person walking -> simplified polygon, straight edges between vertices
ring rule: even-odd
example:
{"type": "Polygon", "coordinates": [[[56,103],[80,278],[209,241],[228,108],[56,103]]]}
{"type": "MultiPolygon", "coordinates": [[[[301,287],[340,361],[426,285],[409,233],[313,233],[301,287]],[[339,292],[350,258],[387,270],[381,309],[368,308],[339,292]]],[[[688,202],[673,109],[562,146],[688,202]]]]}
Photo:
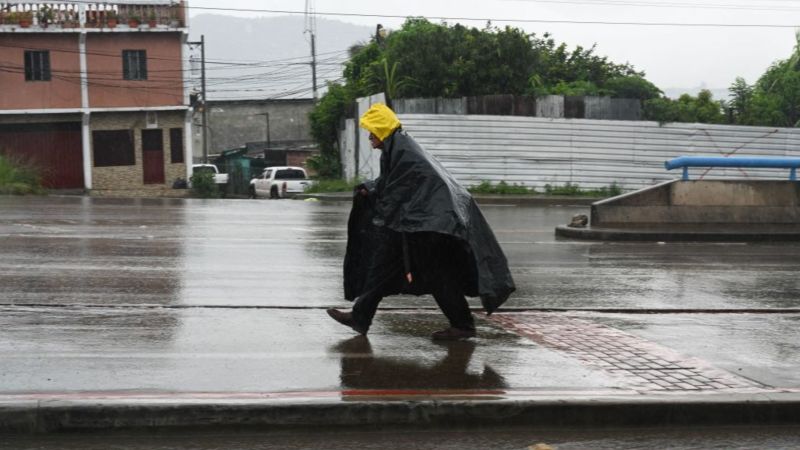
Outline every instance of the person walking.
{"type": "Polygon", "coordinates": [[[379,304],[384,297],[397,294],[432,295],[449,322],[449,327],[431,334],[434,340],[459,340],[476,336],[474,320],[465,296],[480,297],[484,309],[489,315],[503,304],[515,289],[505,256],[494,235],[473,198],[437,160],[420,146],[402,127],[400,121],[391,109],[381,103],[372,105],[360,118],[360,126],[368,131],[372,147],[381,151],[379,178],[356,187],[348,225],[348,240],[344,266],[344,297],[355,302],[349,313],[332,308],[326,311],[334,320],[365,336],[371,325],[379,304]]]}

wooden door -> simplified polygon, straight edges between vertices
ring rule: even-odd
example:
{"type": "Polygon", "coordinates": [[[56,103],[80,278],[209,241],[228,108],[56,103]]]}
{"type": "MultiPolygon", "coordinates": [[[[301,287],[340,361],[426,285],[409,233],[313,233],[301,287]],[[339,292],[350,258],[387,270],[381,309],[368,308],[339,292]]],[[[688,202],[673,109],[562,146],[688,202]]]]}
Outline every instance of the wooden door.
{"type": "Polygon", "coordinates": [[[142,141],[143,177],[143,184],[163,184],[165,180],[163,142],[163,133],[161,129],[150,129],[141,131],[142,141]]]}

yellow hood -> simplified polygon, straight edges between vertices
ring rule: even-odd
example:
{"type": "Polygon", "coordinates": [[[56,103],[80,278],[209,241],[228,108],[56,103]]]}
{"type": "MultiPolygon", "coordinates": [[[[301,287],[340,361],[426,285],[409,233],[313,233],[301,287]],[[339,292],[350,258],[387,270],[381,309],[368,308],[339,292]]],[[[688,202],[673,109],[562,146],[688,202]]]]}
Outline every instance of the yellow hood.
{"type": "Polygon", "coordinates": [[[382,141],[389,137],[401,124],[394,112],[388,107],[381,103],[375,103],[360,117],[360,126],[375,135],[382,141]]]}

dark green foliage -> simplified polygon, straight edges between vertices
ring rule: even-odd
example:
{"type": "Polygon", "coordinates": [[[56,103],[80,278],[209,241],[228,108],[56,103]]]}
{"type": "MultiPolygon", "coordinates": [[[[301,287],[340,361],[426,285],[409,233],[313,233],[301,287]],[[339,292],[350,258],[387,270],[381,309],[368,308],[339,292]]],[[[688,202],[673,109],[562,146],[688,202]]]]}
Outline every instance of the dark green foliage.
{"type": "Polygon", "coordinates": [[[523,185],[514,184],[510,185],[503,181],[501,181],[496,185],[492,185],[491,182],[484,180],[480,184],[467,188],[471,193],[484,194],[490,194],[511,195],[515,194],[519,195],[524,194],[534,194],[537,192],[532,188],[528,188],[523,185]]]}
{"type": "Polygon", "coordinates": [[[307,163],[321,178],[337,178],[341,176],[341,165],[339,155],[339,125],[345,114],[346,108],[355,99],[355,95],[347,87],[334,83],[329,83],[327,91],[310,114],[311,134],[315,141],[319,144],[320,154],[309,159],[307,163]]]}
{"type": "Polygon", "coordinates": [[[320,179],[313,182],[304,192],[309,193],[343,192],[351,192],[354,190],[355,186],[362,182],[361,180],[348,181],[340,179],[320,179]]]}
{"type": "Polygon", "coordinates": [[[611,96],[619,98],[633,98],[641,100],[647,100],[657,98],[664,93],[652,83],[648,81],[641,76],[637,75],[631,75],[629,76],[621,76],[612,78],[606,81],[604,85],[604,89],[609,92],[611,96]]]}
{"type": "Polygon", "coordinates": [[[545,192],[547,195],[570,196],[604,197],[610,197],[622,194],[622,190],[615,182],[610,186],[597,189],[582,189],[576,184],[568,183],[563,186],[553,186],[549,184],[545,185],[545,192]]]}
{"type": "Polygon", "coordinates": [[[41,175],[34,165],[28,163],[18,158],[9,157],[0,154],[0,194],[24,195],[27,194],[43,194],[44,190],[41,183],[41,175]]]}
{"type": "Polygon", "coordinates": [[[194,197],[203,198],[219,198],[220,194],[219,190],[214,180],[214,176],[211,172],[203,171],[195,172],[191,177],[191,192],[194,197]]]}
{"type": "Polygon", "coordinates": [[[698,123],[711,123],[718,124],[727,122],[723,110],[723,104],[719,101],[715,101],[710,91],[702,90],[696,97],[686,94],[681,95],[676,101],[665,97],[647,100],[644,104],[644,114],[646,119],[657,121],[661,123],[675,122],[698,123]]]}
{"type": "Polygon", "coordinates": [[[385,91],[392,98],[427,97],[453,97],[497,94],[536,95],[564,91],[567,87],[594,87],[588,90],[594,95],[605,94],[616,95],[615,86],[636,92],[638,98],[651,98],[653,89],[659,92],[628,64],[616,64],[596,55],[594,47],[586,49],[579,46],[570,52],[565,44],[557,44],[547,33],[541,38],[512,27],[499,28],[488,25],[483,29],[472,28],[461,25],[434,24],[423,18],[411,18],[398,30],[392,33],[380,44],[373,42],[357,48],[344,72],[345,78],[354,95],[363,96],[385,91]]]}
{"type": "Polygon", "coordinates": [[[744,79],[738,77],[729,89],[731,99],[732,121],[736,124],[787,127],[795,127],[800,126],[800,32],[796,36],[797,42],[793,52],[788,59],[777,61],[770,66],[754,85],[748,85],[744,79]]]}

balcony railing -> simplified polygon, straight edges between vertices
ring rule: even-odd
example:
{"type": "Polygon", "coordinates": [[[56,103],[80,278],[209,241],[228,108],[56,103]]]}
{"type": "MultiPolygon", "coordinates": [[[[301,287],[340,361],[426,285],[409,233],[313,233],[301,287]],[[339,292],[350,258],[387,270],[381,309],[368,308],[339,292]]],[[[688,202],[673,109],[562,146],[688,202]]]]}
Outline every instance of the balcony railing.
{"type": "Polygon", "coordinates": [[[131,29],[184,28],[186,21],[185,2],[168,0],[158,1],[140,1],[120,1],[112,3],[103,2],[93,3],[0,1],[0,29],[29,28],[40,30],[81,28],[96,29],[127,28],[131,29]]]}

